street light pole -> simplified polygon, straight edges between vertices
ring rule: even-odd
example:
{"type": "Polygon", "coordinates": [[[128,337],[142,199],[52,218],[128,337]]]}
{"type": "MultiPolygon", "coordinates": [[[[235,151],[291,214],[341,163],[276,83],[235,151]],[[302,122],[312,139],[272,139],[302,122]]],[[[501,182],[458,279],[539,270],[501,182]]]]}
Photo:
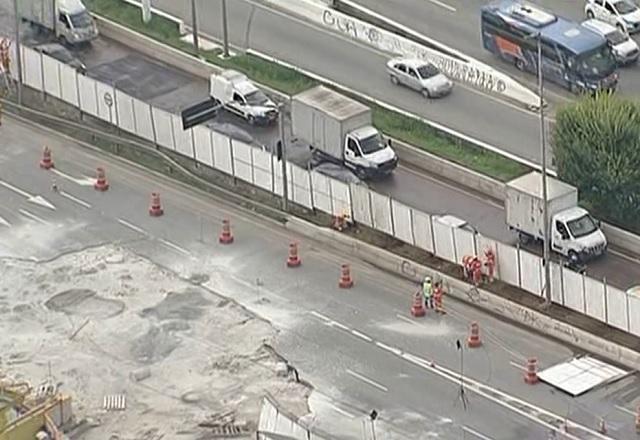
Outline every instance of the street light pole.
{"type": "Polygon", "coordinates": [[[222,4],[223,36],[223,43],[224,51],[223,55],[225,58],[229,57],[229,49],[228,34],[227,13],[227,9],[226,0],[222,0],[222,4]]]}
{"type": "Polygon", "coordinates": [[[281,151],[280,152],[282,178],[283,194],[282,203],[282,207],[284,212],[288,212],[288,187],[287,164],[286,144],[284,122],[284,104],[280,103],[278,107],[279,109],[279,139],[281,151]]]}
{"type": "Polygon", "coordinates": [[[195,48],[196,54],[199,54],[199,50],[198,29],[197,12],[196,5],[196,0],[191,0],[192,25],[193,37],[193,43],[195,48]]]}
{"type": "Polygon", "coordinates": [[[18,78],[17,83],[17,95],[18,105],[22,105],[22,59],[21,55],[20,34],[20,19],[18,5],[18,0],[14,0],[15,30],[15,40],[16,54],[17,74],[18,78]]]}
{"type": "Polygon", "coordinates": [[[548,208],[547,162],[546,159],[546,131],[544,115],[544,100],[543,96],[544,88],[544,84],[542,62],[542,47],[541,34],[538,32],[537,39],[538,84],[540,121],[540,141],[542,165],[543,221],[544,234],[543,235],[543,254],[544,276],[543,296],[547,305],[551,304],[550,257],[550,230],[548,208]]]}

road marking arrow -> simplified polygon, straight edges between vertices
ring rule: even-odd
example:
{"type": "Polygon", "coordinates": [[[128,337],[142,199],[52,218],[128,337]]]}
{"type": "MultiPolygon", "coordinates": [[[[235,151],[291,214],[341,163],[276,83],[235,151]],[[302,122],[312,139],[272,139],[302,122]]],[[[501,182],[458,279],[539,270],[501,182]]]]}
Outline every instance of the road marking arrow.
{"type": "Polygon", "coordinates": [[[33,203],[52,210],[56,210],[56,207],[46,199],[39,195],[33,195],[4,181],[0,180],[0,185],[26,198],[28,202],[33,203]]]}
{"type": "Polygon", "coordinates": [[[52,172],[61,177],[68,180],[73,182],[81,186],[93,186],[95,182],[95,179],[89,177],[83,176],[83,178],[76,178],[67,174],[64,173],[54,168],[55,169],[51,169],[52,172]]]}

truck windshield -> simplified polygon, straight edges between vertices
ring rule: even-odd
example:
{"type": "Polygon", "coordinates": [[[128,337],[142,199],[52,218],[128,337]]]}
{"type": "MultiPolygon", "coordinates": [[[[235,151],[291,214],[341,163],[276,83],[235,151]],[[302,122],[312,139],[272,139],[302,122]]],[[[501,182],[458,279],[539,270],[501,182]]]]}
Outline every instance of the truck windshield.
{"type": "Polygon", "coordinates": [[[605,36],[608,42],[613,46],[626,42],[630,38],[622,32],[620,30],[616,29],[616,30],[609,33],[605,36]]]}
{"type": "Polygon", "coordinates": [[[245,96],[246,100],[249,105],[257,106],[259,105],[263,105],[267,104],[269,100],[268,99],[266,95],[261,91],[260,90],[256,90],[256,91],[250,93],[245,96]]]}
{"type": "Polygon", "coordinates": [[[368,137],[367,137],[360,140],[360,144],[361,148],[363,154],[370,154],[383,149],[385,147],[381,134],[377,133],[368,137]]]}
{"type": "Polygon", "coordinates": [[[69,18],[73,28],[83,28],[90,27],[92,22],[91,17],[86,11],[75,14],[69,14],[69,18]]]}
{"type": "Polygon", "coordinates": [[[590,215],[586,214],[581,217],[577,219],[568,222],[568,227],[573,237],[578,238],[588,235],[596,231],[598,227],[593,219],[590,215]]]}

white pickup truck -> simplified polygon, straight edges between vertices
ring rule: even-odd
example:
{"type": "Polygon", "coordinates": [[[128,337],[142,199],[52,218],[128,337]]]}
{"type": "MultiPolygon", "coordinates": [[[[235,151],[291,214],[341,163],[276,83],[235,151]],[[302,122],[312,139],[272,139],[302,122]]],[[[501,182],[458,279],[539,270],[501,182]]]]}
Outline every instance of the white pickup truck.
{"type": "Polygon", "coordinates": [[[67,43],[73,45],[89,42],[98,37],[98,31],[95,23],[92,17],[81,0],[19,0],[19,13],[22,20],[40,28],[53,32],[63,43],[67,43]]]}
{"type": "Polygon", "coordinates": [[[210,79],[210,97],[221,104],[226,110],[243,118],[251,124],[270,124],[274,122],[278,119],[279,112],[276,104],[270,99],[259,89],[243,74],[233,70],[226,70],[218,75],[212,75],[210,79]]]}

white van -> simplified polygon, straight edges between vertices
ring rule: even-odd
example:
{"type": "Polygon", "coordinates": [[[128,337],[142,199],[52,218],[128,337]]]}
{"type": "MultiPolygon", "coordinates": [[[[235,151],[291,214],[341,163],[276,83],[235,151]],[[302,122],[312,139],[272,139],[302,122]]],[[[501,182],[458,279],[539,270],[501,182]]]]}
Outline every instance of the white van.
{"type": "Polygon", "coordinates": [[[56,36],[64,43],[67,43],[72,45],[90,42],[98,37],[98,29],[92,17],[81,0],[21,0],[20,9],[22,20],[40,28],[55,32],[56,36]]]}
{"type": "Polygon", "coordinates": [[[625,65],[633,63],[637,61],[640,54],[639,48],[636,42],[627,35],[612,25],[595,19],[583,21],[582,25],[588,29],[604,37],[608,42],[616,60],[621,65],[625,65]]]}

